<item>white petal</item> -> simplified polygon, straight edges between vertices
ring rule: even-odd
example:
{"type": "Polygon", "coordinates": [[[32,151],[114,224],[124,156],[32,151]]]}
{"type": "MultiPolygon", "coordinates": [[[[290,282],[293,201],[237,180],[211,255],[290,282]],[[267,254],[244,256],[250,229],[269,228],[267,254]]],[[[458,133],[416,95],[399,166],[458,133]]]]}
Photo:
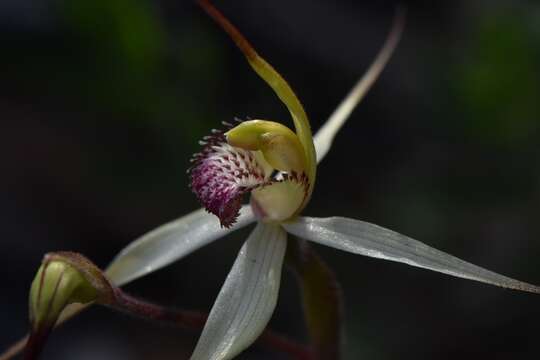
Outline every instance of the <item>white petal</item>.
{"type": "Polygon", "coordinates": [[[200,209],[178,219],[163,225],[149,232],[131,243],[118,254],[106,270],[106,274],[115,285],[120,286],[159,269],[185,256],[211,242],[233,231],[243,227],[253,222],[255,218],[249,205],[244,205],[241,210],[237,223],[230,228],[222,228],[216,216],[208,213],[204,209],[200,209]]]}
{"type": "Polygon", "coordinates": [[[325,245],[353,253],[402,263],[443,273],[457,277],[474,280],[502,287],[536,293],[540,293],[540,288],[493,272],[467,262],[426,245],[420,242],[390,230],[362,221],[338,217],[324,218],[309,218],[305,217],[284,225],[287,231],[300,237],[325,245]]]}
{"type": "Polygon", "coordinates": [[[396,16],[393,27],[384,44],[366,73],[360,79],[341,103],[316,134],[314,138],[314,143],[316,150],[317,162],[321,161],[330,149],[333,139],[350,115],[354,109],[367,93],[382,71],[390,58],[398,43],[404,26],[404,16],[403,12],[399,12],[396,16]]]}
{"type": "Polygon", "coordinates": [[[265,328],[272,314],[276,304],[280,282],[282,265],[286,248],[286,233],[280,226],[267,224],[259,223],[243,246],[214,304],[200,339],[190,360],[220,360],[231,359],[252,344],[265,328]]]}

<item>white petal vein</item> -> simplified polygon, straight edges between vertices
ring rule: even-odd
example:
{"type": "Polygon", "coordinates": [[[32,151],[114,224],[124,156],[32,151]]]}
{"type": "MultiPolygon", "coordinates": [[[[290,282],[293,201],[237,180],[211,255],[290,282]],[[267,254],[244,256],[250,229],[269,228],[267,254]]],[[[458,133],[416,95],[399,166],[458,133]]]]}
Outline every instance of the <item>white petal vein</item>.
{"type": "Polygon", "coordinates": [[[280,226],[259,223],[243,246],[214,304],[202,334],[191,358],[193,360],[224,360],[233,358],[252,344],[264,329],[269,321],[277,302],[282,267],[286,246],[286,234],[280,226]]]}
{"type": "Polygon", "coordinates": [[[539,287],[501,275],[465,261],[436,249],[406,236],[380,226],[357,220],[339,217],[319,218],[302,217],[293,222],[283,225],[287,231],[293,234],[318,243],[353,253],[402,263],[443,273],[453,276],[482,282],[501,287],[536,293],[540,293],[539,287]]]}
{"type": "Polygon", "coordinates": [[[118,254],[106,270],[106,274],[115,285],[120,286],[146,275],[168,265],[173,262],[178,260],[213,241],[222,237],[255,221],[250,205],[244,205],[241,210],[237,223],[230,228],[222,228],[214,215],[207,213],[204,209],[200,209],[178,219],[163,225],[142,236],[131,243],[118,254]]]}

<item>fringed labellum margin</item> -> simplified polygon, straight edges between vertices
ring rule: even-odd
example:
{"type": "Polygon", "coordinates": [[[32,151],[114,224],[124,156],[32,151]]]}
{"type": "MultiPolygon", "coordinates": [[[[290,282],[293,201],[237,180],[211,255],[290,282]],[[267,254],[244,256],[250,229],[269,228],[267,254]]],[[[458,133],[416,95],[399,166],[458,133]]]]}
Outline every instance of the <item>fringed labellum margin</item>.
{"type": "Polygon", "coordinates": [[[200,142],[203,147],[202,151],[194,155],[192,159],[193,166],[188,170],[191,180],[190,187],[207,210],[219,217],[222,226],[227,227],[233,225],[238,216],[244,194],[251,193],[251,203],[254,211],[261,220],[267,222],[281,222],[292,217],[303,208],[308,197],[309,181],[306,171],[306,159],[302,145],[294,132],[282,124],[264,120],[251,120],[243,122],[236,120],[236,124],[224,123],[226,130],[214,130],[200,142]]]}

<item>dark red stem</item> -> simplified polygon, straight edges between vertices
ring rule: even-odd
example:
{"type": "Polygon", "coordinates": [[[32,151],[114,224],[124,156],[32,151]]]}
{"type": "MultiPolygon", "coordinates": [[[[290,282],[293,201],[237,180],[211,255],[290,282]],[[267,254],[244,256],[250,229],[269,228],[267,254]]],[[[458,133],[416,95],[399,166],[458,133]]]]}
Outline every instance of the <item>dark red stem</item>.
{"type": "MultiPolygon", "coordinates": [[[[165,307],[136,298],[125,293],[117,287],[115,293],[116,301],[108,306],[116,310],[145,319],[170,324],[187,330],[200,332],[203,328],[209,315],[198,312],[174,309],[165,307]]],[[[289,355],[292,359],[301,360],[314,360],[313,351],[308,347],[302,344],[297,343],[281,335],[275,333],[269,330],[265,330],[259,338],[258,343],[266,348],[285,353],[289,355]]]]}
{"type": "Polygon", "coordinates": [[[43,349],[47,339],[53,327],[44,327],[36,331],[32,331],[29,336],[26,345],[24,349],[23,360],[34,360],[38,359],[43,349]]]}

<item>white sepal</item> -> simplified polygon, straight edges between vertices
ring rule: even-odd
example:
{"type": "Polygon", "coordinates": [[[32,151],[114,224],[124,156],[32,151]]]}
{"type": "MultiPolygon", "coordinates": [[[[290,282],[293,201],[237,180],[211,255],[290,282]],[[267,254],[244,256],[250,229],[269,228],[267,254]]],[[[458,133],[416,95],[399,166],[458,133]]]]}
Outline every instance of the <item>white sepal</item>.
{"type": "Polygon", "coordinates": [[[206,212],[204,209],[200,209],[178,219],[160,226],[132,242],[117,255],[106,270],[106,274],[115,285],[120,286],[146,275],[172,263],[215,240],[220,238],[233,231],[252,223],[255,219],[250,206],[246,205],[241,208],[239,217],[234,225],[229,228],[221,227],[215,216],[206,212]]]}
{"type": "Polygon", "coordinates": [[[347,120],[354,109],[367,93],[377,79],[389,60],[399,41],[404,25],[404,14],[400,11],[396,16],[393,27],[385,43],[368,69],[351,90],[349,93],[314,136],[314,143],[316,151],[317,163],[321,161],[329,151],[334,138],[337,133],[347,120]]]}
{"type": "Polygon", "coordinates": [[[315,218],[303,217],[283,225],[288,232],[311,241],[353,253],[402,263],[443,273],[457,277],[478,281],[501,287],[536,293],[540,293],[540,288],[496,273],[485,269],[433,248],[418,241],[398,233],[367,222],[339,217],[323,218],[315,218]]]}
{"type": "Polygon", "coordinates": [[[271,317],[277,301],[283,261],[286,248],[286,232],[278,225],[259,223],[243,246],[214,304],[201,336],[190,360],[223,360],[233,358],[244,350],[255,341],[265,328],[271,317]]]}

